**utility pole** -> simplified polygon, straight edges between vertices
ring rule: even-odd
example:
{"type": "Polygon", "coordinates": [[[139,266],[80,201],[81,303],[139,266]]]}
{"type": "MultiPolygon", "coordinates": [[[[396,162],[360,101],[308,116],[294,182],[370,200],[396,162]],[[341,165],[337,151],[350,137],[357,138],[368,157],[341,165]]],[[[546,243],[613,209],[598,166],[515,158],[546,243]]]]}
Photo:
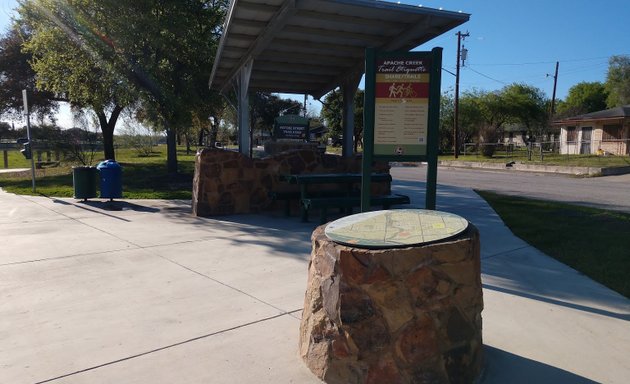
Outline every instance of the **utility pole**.
{"type": "Polygon", "coordinates": [[[31,165],[32,187],[32,192],[35,193],[36,191],[35,173],[35,169],[33,155],[33,143],[31,135],[30,118],[30,112],[28,100],[28,93],[25,88],[22,92],[23,98],[24,114],[26,119],[27,127],[27,142],[31,153],[30,156],[31,165]]]}
{"type": "Polygon", "coordinates": [[[457,34],[458,39],[457,52],[456,75],[455,91],[454,114],[454,155],[457,159],[459,155],[459,90],[460,68],[460,59],[464,62],[466,58],[466,51],[464,47],[464,56],[462,58],[462,51],[461,42],[464,38],[469,36],[468,32],[462,34],[460,30],[457,34]]]}
{"type": "Polygon", "coordinates": [[[555,68],[555,73],[553,77],[554,78],[554,82],[552,98],[551,105],[550,118],[554,118],[553,117],[555,110],[555,102],[556,94],[557,82],[559,66],[559,62],[557,60],[555,68]]]}

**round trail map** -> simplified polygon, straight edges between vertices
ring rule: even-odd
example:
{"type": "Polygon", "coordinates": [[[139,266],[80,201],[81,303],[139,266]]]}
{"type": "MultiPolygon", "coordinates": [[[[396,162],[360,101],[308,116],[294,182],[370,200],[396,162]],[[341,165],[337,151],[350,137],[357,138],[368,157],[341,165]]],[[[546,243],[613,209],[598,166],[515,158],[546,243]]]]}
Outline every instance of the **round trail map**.
{"type": "Polygon", "coordinates": [[[460,216],[445,212],[416,209],[402,209],[398,210],[385,210],[361,213],[342,218],[328,224],[325,229],[326,236],[334,242],[354,247],[375,249],[413,246],[450,238],[464,231],[468,226],[468,221],[460,216]]]}

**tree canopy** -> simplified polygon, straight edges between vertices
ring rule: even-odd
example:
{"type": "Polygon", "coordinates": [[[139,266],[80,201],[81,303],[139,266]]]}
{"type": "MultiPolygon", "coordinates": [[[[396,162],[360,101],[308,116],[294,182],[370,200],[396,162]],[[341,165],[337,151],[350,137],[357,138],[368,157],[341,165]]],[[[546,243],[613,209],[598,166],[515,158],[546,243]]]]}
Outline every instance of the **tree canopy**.
{"type": "Polygon", "coordinates": [[[619,55],[617,56],[612,56],[609,60],[609,66],[607,74],[605,88],[608,93],[607,102],[608,108],[613,108],[618,106],[630,104],[630,55],[619,55]]]}
{"type": "Polygon", "coordinates": [[[98,15],[102,11],[88,2],[71,1],[63,2],[53,0],[23,1],[18,9],[20,15],[19,24],[30,31],[30,35],[23,45],[23,50],[31,55],[30,65],[36,74],[36,86],[53,94],[55,99],[69,102],[75,109],[89,108],[96,114],[103,136],[104,156],[108,159],[115,159],[113,134],[120,113],[136,96],[123,77],[115,71],[110,62],[98,54],[90,45],[87,22],[75,8],[82,5],[94,15],[98,15]]]}
{"type": "MultiPolygon", "coordinates": [[[[531,135],[538,135],[544,132],[548,119],[548,101],[543,91],[535,87],[523,84],[510,84],[500,90],[491,92],[478,90],[472,90],[463,93],[459,100],[459,145],[477,140],[483,142],[496,143],[501,136],[506,124],[518,124],[531,135]]],[[[454,98],[450,93],[444,93],[441,99],[441,112],[439,134],[440,150],[452,150],[453,142],[454,98]]]]}
{"type": "Polygon", "coordinates": [[[108,111],[114,123],[120,111],[132,101],[140,101],[138,117],[147,123],[166,130],[168,139],[168,166],[170,174],[177,172],[176,133],[190,127],[195,119],[205,121],[224,105],[219,96],[207,88],[207,80],[214,56],[227,6],[227,0],[141,0],[130,2],[122,2],[115,0],[24,0],[20,7],[21,18],[33,31],[33,39],[26,44],[33,57],[33,67],[38,74],[38,84],[68,99],[76,105],[93,107],[95,112],[108,111]]]}
{"type": "MultiPolygon", "coordinates": [[[[327,94],[324,100],[320,116],[325,122],[328,129],[328,136],[336,142],[343,134],[343,94],[339,88],[327,94]]],[[[353,101],[354,105],[354,151],[357,152],[358,145],[362,143],[363,133],[363,117],[364,91],[359,89],[356,93],[353,101]]]]}
{"type": "Polygon", "coordinates": [[[175,138],[177,132],[192,123],[193,112],[206,111],[209,118],[213,108],[221,108],[223,104],[217,94],[209,90],[207,84],[209,70],[212,66],[227,5],[227,0],[145,0],[129,2],[121,2],[113,0],[92,1],[110,17],[95,24],[102,26],[98,31],[104,44],[96,44],[97,49],[114,64],[117,69],[140,93],[148,118],[164,127],[167,133],[168,149],[168,168],[170,173],[175,173],[177,169],[175,138]]]}
{"type": "Polygon", "coordinates": [[[252,123],[255,129],[266,131],[271,134],[274,126],[275,118],[283,114],[299,114],[303,104],[291,99],[285,99],[267,92],[256,92],[250,96],[250,114],[252,123]]]}
{"type": "Polygon", "coordinates": [[[29,90],[29,101],[30,109],[42,122],[46,117],[52,119],[58,107],[53,94],[37,87],[36,80],[36,74],[29,63],[32,59],[31,55],[22,50],[23,42],[29,39],[30,32],[16,23],[0,38],[0,116],[5,115],[16,117],[22,114],[23,107],[22,90],[29,90]]]}
{"type": "Polygon", "coordinates": [[[580,82],[569,89],[567,97],[564,101],[559,103],[558,108],[558,115],[561,117],[566,117],[589,113],[606,109],[607,105],[606,102],[608,94],[603,83],[599,82],[580,82]]]}

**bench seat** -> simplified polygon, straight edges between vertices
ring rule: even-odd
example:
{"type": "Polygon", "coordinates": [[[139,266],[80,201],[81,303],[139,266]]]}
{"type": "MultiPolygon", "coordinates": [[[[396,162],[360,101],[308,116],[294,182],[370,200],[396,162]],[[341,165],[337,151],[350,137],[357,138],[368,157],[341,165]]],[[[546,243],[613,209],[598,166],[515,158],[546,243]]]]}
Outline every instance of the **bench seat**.
{"type": "MultiPolygon", "coordinates": [[[[284,209],[286,217],[291,215],[291,201],[299,201],[301,197],[301,191],[271,191],[268,196],[274,201],[285,201],[284,209]]],[[[334,190],[327,190],[312,193],[311,195],[313,199],[316,198],[328,199],[333,198],[355,197],[360,196],[360,190],[354,190],[350,192],[346,192],[334,190]]]]}
{"type": "MultiPolygon", "coordinates": [[[[311,209],[320,209],[320,223],[323,224],[327,221],[327,208],[349,208],[351,214],[352,208],[361,206],[361,200],[360,196],[345,196],[343,197],[322,197],[306,198],[301,200],[302,206],[302,221],[308,221],[308,211],[311,209]]],[[[405,204],[410,204],[409,196],[397,194],[391,194],[387,195],[371,196],[371,205],[378,206],[382,206],[383,209],[389,209],[392,205],[405,204]]]]}

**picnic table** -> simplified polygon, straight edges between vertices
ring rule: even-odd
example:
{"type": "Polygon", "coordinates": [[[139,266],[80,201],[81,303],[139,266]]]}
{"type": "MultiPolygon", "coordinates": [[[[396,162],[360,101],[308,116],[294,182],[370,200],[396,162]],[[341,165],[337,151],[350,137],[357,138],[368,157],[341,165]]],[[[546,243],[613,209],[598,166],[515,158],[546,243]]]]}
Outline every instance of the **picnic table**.
{"type": "MultiPolygon", "coordinates": [[[[360,183],[362,178],[362,173],[326,173],[322,174],[298,174],[282,175],[281,180],[291,184],[300,185],[299,195],[286,193],[282,196],[287,200],[291,198],[299,198],[300,202],[302,221],[308,221],[308,213],[311,208],[320,209],[320,221],[324,224],[327,220],[327,210],[332,207],[347,210],[351,214],[353,207],[360,207],[360,191],[356,185],[360,183]],[[329,190],[316,192],[309,191],[309,187],[315,184],[333,184],[337,188],[329,190]]],[[[381,205],[385,209],[395,204],[407,204],[411,201],[407,196],[395,194],[371,196],[371,205],[381,205]]],[[[375,173],[371,175],[371,182],[391,182],[392,178],[389,173],[375,173]]],[[[280,194],[275,197],[281,199],[280,194]]]]}

